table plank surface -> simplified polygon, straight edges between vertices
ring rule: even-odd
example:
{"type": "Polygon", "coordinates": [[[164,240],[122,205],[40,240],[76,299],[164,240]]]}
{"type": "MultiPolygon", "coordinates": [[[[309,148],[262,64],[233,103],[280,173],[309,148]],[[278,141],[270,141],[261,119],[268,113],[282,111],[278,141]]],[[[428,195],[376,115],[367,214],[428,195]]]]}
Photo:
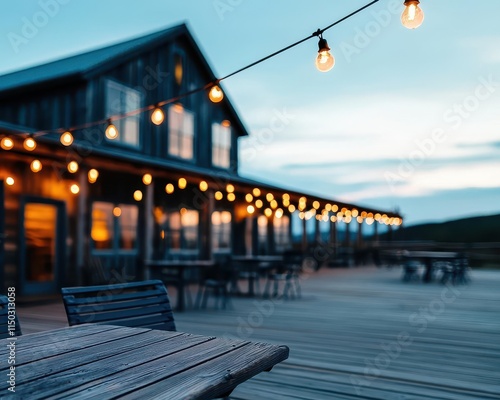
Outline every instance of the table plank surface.
{"type": "MultiPolygon", "coordinates": [[[[4,398],[24,398],[37,399],[48,398],[61,399],[65,398],[108,399],[126,396],[131,399],[158,398],[181,399],[189,398],[208,399],[228,393],[240,383],[288,358],[288,347],[184,333],[102,325],[84,325],[20,337],[16,341],[16,394],[4,396],[9,384],[4,380],[0,382],[0,392],[4,398]]],[[[0,374],[6,374],[9,366],[1,363],[0,374]]],[[[0,348],[4,349],[10,339],[0,340],[0,348]]]]}

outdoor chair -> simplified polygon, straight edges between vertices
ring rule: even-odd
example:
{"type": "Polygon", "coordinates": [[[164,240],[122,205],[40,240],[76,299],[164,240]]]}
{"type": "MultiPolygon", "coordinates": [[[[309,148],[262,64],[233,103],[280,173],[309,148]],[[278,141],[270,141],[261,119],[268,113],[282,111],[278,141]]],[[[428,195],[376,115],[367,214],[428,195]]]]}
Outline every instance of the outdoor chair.
{"type": "Polygon", "coordinates": [[[149,280],[146,281],[83,287],[76,287],[62,288],[61,291],[69,325],[71,326],[88,323],[93,323],[115,325],[131,327],[139,327],[172,331],[176,330],[171,306],[166,288],[160,280],[149,280]]]}
{"type": "Polygon", "coordinates": [[[198,292],[196,302],[196,308],[206,308],[209,296],[213,295],[215,299],[215,307],[218,308],[219,302],[222,309],[226,308],[230,301],[228,287],[233,281],[233,272],[231,258],[229,255],[215,256],[215,264],[210,267],[203,268],[200,273],[200,279],[198,292]]]}
{"type": "Polygon", "coordinates": [[[403,272],[402,281],[405,282],[409,282],[413,280],[418,280],[419,278],[419,273],[418,273],[421,265],[420,262],[413,260],[409,259],[404,262],[403,267],[403,272]]]}
{"type": "Polygon", "coordinates": [[[8,305],[9,301],[7,296],[3,295],[0,295],[0,339],[8,338],[14,336],[21,336],[22,332],[21,333],[21,328],[16,314],[14,314],[14,319],[9,319],[8,309],[8,305]],[[9,320],[14,321],[15,325],[13,330],[9,331],[9,320]]]}
{"type": "Polygon", "coordinates": [[[280,264],[273,270],[268,273],[266,284],[264,291],[264,297],[271,297],[270,289],[272,284],[273,288],[272,297],[277,297],[282,296],[285,298],[292,297],[290,298],[301,297],[301,290],[299,278],[300,273],[302,270],[302,265],[304,261],[304,257],[302,252],[289,250],[291,251],[285,251],[283,255],[283,262],[280,264]],[[280,296],[279,290],[280,282],[283,282],[283,290],[280,296]]]}

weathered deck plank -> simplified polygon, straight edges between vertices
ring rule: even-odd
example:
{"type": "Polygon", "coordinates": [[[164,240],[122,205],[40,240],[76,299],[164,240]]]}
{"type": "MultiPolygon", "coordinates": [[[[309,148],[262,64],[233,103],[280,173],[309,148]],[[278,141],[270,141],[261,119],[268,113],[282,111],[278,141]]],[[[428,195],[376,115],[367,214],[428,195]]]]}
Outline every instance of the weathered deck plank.
{"type": "MultiPolygon", "coordinates": [[[[446,287],[437,283],[425,284],[420,282],[402,283],[400,269],[384,270],[368,268],[323,270],[302,278],[303,297],[297,300],[233,299],[233,310],[205,310],[174,314],[178,330],[201,335],[225,336],[245,340],[283,344],[290,347],[290,358],[274,368],[271,373],[263,373],[240,385],[233,393],[231,399],[356,399],[444,399],[448,400],[485,399],[500,399],[500,271],[474,271],[472,283],[468,286],[446,287]]],[[[64,309],[60,303],[19,309],[19,315],[24,333],[67,326],[64,309]]]]}

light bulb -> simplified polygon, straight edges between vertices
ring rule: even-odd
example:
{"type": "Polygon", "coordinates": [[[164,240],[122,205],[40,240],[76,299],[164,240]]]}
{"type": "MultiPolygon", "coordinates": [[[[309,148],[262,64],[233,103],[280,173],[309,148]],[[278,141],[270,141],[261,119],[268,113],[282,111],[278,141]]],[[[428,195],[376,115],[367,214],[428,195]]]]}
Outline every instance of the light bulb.
{"type": "Polygon", "coordinates": [[[40,171],[42,169],[42,165],[40,161],[38,160],[33,160],[30,166],[31,170],[36,173],[40,171]]]}
{"type": "Polygon", "coordinates": [[[136,190],[133,195],[135,201],[136,200],[138,202],[142,200],[143,196],[142,192],[140,190],[136,190]]]}
{"type": "Polygon", "coordinates": [[[158,108],[155,108],[151,115],[151,120],[153,124],[158,125],[162,124],[162,121],[163,123],[165,117],[164,113],[161,108],[157,107],[158,108]]]}
{"type": "Polygon", "coordinates": [[[423,23],[424,19],[424,14],[420,7],[418,6],[419,2],[418,0],[405,0],[404,4],[405,8],[401,16],[401,21],[404,27],[411,29],[415,29],[419,27],[423,23]]]}
{"type": "Polygon", "coordinates": [[[206,181],[201,181],[199,185],[200,191],[204,192],[208,189],[208,185],[206,181]]]}
{"type": "Polygon", "coordinates": [[[75,195],[79,193],[80,189],[78,185],[76,184],[72,184],[74,185],[71,185],[70,189],[71,193],[75,194],[75,195]]]}
{"type": "Polygon", "coordinates": [[[67,131],[63,133],[60,138],[60,142],[65,146],[70,146],[73,142],[74,139],[72,134],[68,131],[67,131]]]}
{"type": "Polygon", "coordinates": [[[23,144],[24,148],[29,151],[33,151],[36,147],[36,141],[31,137],[27,137],[29,138],[26,138],[23,144]]]}
{"type": "Polygon", "coordinates": [[[67,168],[70,173],[76,173],[78,171],[79,167],[77,162],[75,161],[70,161],[72,162],[68,163],[67,168]]]}
{"type": "Polygon", "coordinates": [[[209,95],[209,99],[214,103],[218,103],[222,101],[224,97],[224,94],[222,90],[218,85],[214,85],[210,90],[209,95]]]}
{"type": "Polygon", "coordinates": [[[180,189],[185,189],[187,185],[187,180],[184,178],[179,178],[178,183],[179,190],[180,189]]]}
{"type": "Polygon", "coordinates": [[[97,181],[99,174],[99,172],[95,169],[90,169],[88,173],[88,179],[90,183],[95,183],[97,181]]]}
{"type": "Polygon", "coordinates": [[[335,58],[331,55],[329,46],[328,45],[326,39],[320,38],[318,44],[319,49],[318,54],[316,60],[316,65],[317,69],[321,72],[326,72],[330,70],[334,67],[335,63],[335,58]]]}
{"type": "Polygon", "coordinates": [[[145,175],[144,173],[142,180],[145,185],[150,185],[152,182],[152,175],[148,173],[146,173],[145,175]]]}
{"type": "Polygon", "coordinates": [[[1,148],[5,150],[10,150],[14,147],[14,143],[12,139],[9,137],[3,137],[0,143],[1,148]]]}
{"type": "Polygon", "coordinates": [[[105,134],[108,139],[113,140],[117,138],[118,138],[119,134],[118,130],[114,124],[110,123],[106,129],[105,134]]]}
{"type": "Polygon", "coordinates": [[[8,176],[5,181],[5,183],[9,186],[13,186],[15,182],[14,178],[13,178],[9,176],[8,176]]]}

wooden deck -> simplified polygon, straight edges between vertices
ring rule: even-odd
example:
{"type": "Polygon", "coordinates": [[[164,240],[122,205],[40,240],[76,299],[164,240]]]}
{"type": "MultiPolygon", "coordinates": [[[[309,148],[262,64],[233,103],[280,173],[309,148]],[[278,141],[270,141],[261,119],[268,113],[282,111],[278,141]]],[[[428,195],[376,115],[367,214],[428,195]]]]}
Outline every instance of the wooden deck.
{"type": "MultiPolygon", "coordinates": [[[[230,399],[381,399],[385,400],[434,399],[500,399],[500,271],[473,271],[471,284],[467,286],[446,287],[436,283],[424,284],[420,282],[402,283],[400,269],[386,270],[367,267],[352,269],[326,269],[304,277],[302,281],[303,297],[297,300],[277,301],[238,298],[233,300],[233,310],[215,310],[191,311],[175,314],[177,330],[205,335],[225,336],[286,345],[290,347],[290,358],[277,366],[269,373],[262,373],[237,388],[230,399]]],[[[67,325],[62,303],[28,307],[18,307],[18,311],[24,334],[67,325]]]]}

